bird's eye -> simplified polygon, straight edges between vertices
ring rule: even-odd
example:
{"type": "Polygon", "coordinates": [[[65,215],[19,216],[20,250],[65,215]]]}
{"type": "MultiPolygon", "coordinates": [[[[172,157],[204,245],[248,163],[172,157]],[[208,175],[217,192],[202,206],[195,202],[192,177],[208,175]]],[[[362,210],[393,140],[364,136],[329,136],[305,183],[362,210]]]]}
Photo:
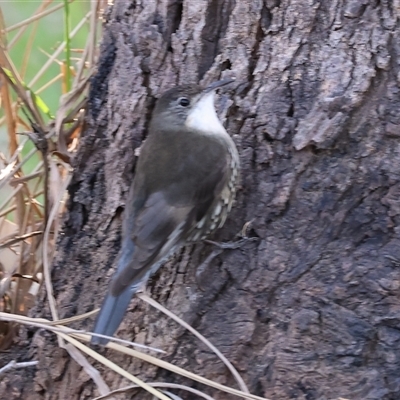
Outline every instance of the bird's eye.
{"type": "Polygon", "coordinates": [[[178,99],[179,106],[180,104],[181,106],[186,107],[190,105],[190,101],[189,99],[185,97],[182,97],[178,99]]]}

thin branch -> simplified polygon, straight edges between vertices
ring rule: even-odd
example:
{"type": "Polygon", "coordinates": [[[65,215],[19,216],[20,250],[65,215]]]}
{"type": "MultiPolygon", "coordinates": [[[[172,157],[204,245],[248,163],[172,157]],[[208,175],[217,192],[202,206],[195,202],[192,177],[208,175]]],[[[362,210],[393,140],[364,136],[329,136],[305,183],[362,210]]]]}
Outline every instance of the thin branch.
{"type": "Polygon", "coordinates": [[[20,236],[14,236],[10,239],[2,243],[0,243],[0,249],[1,249],[12,246],[13,245],[19,242],[35,236],[40,235],[44,232],[42,231],[33,231],[35,232],[30,232],[20,236]]]}
{"type": "Polygon", "coordinates": [[[18,363],[14,360],[12,361],[11,361],[0,369],[0,376],[10,370],[15,369],[25,368],[27,367],[36,366],[38,363],[38,361],[36,361],[22,362],[18,363]]]}
{"type": "MultiPolygon", "coordinates": [[[[21,27],[24,27],[33,22],[43,17],[60,9],[64,6],[63,4],[59,4],[59,5],[37,14],[25,20],[15,24],[5,29],[5,32],[8,33],[12,31],[21,27]]],[[[72,0],[68,1],[70,2],[70,3],[74,1],[72,0]]]]}

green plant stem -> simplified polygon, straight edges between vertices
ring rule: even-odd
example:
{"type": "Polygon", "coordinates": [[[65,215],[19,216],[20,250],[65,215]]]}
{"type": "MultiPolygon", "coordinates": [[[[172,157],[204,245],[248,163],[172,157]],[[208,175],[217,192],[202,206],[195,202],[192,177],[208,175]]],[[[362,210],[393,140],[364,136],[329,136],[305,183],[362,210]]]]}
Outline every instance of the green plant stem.
{"type": "Polygon", "coordinates": [[[65,80],[66,84],[66,91],[69,92],[71,88],[71,76],[70,63],[71,57],[70,34],[70,19],[69,6],[69,2],[68,0],[64,0],[64,38],[66,45],[65,49],[66,61],[65,60],[66,66],[66,76],[65,80]]]}

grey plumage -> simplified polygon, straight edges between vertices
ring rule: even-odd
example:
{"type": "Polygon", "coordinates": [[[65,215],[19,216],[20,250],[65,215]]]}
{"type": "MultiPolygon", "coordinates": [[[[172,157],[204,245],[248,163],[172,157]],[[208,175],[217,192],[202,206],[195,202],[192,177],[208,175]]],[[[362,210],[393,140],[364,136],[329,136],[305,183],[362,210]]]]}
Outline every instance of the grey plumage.
{"type": "MultiPolygon", "coordinates": [[[[116,272],[113,278],[107,295],[97,319],[94,332],[112,336],[122,320],[131,298],[138,289],[159,267],[168,256],[186,243],[201,240],[223,225],[234,199],[239,168],[239,157],[234,143],[220,123],[216,116],[213,106],[212,90],[202,90],[198,85],[186,85],[169,90],[159,100],[153,113],[148,137],[142,146],[133,182],[128,197],[125,209],[122,235],[123,239],[116,272]]],[[[91,342],[106,344],[107,340],[93,337],[91,342]]]]}

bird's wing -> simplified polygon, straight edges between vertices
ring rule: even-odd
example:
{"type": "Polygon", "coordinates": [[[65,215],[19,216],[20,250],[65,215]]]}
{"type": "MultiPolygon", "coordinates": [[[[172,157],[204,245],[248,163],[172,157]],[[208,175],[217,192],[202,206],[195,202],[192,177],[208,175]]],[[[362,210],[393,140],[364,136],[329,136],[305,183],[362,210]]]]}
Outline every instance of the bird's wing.
{"type": "MultiPolygon", "coordinates": [[[[125,217],[128,222],[125,226],[124,236],[129,238],[134,245],[134,250],[130,262],[128,262],[118,270],[111,284],[111,294],[117,296],[129,287],[135,286],[139,282],[146,279],[155,271],[151,268],[158,262],[168,256],[173,249],[184,244],[186,236],[205,215],[226,184],[228,177],[228,168],[226,160],[218,160],[221,164],[216,166],[208,174],[204,174],[199,182],[194,181],[193,177],[184,174],[166,189],[152,193],[138,209],[128,208],[125,211],[132,215],[125,217]],[[179,198],[174,197],[171,193],[179,193],[179,198]],[[179,190],[184,187],[188,190],[179,190]]],[[[136,204],[137,194],[133,189],[128,200],[128,206],[136,204]]],[[[121,253],[120,258],[125,255],[121,253]]]]}
{"type": "Polygon", "coordinates": [[[150,275],[153,265],[167,256],[180,241],[184,233],[189,227],[194,218],[191,217],[193,206],[176,206],[168,204],[162,192],[156,192],[151,195],[137,214],[134,223],[133,229],[129,232],[135,247],[131,261],[122,269],[118,271],[111,285],[111,292],[114,296],[118,296],[128,287],[134,285],[150,275]]]}

